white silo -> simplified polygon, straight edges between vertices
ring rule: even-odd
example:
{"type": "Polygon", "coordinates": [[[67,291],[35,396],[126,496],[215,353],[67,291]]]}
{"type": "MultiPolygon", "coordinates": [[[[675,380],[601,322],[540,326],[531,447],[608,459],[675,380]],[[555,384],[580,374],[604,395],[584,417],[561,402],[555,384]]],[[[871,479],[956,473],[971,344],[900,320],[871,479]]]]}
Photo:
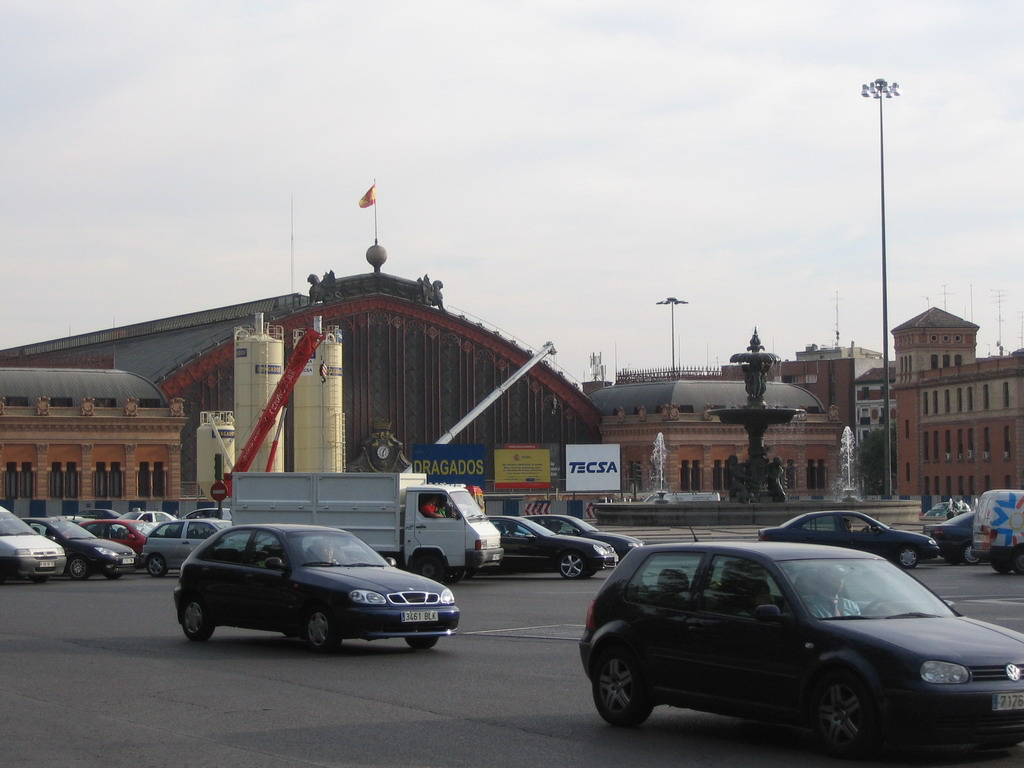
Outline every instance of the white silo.
{"type": "Polygon", "coordinates": [[[197,494],[200,498],[211,499],[209,492],[212,484],[216,478],[215,473],[216,455],[222,455],[222,472],[230,472],[235,454],[235,434],[234,417],[231,411],[205,411],[199,413],[199,425],[196,432],[197,494]]]}
{"type": "MultiPolygon", "coordinates": [[[[236,431],[236,443],[240,446],[235,453],[241,453],[283,373],[284,367],[284,346],[282,326],[264,324],[263,315],[258,313],[253,327],[236,327],[234,334],[234,415],[236,431]]],[[[249,469],[253,471],[266,471],[268,458],[282,413],[279,414],[249,469]]],[[[283,471],[284,448],[282,436],[270,471],[283,471]]]]}
{"type": "MultiPolygon", "coordinates": [[[[325,337],[314,356],[305,367],[295,386],[292,412],[294,469],[298,472],[343,472],[345,467],[344,446],[344,426],[342,372],[342,336],[337,326],[326,329],[325,337]]],[[[294,344],[298,343],[305,331],[297,329],[294,333],[294,344]]],[[[321,318],[317,317],[313,328],[319,331],[321,318]]]]}

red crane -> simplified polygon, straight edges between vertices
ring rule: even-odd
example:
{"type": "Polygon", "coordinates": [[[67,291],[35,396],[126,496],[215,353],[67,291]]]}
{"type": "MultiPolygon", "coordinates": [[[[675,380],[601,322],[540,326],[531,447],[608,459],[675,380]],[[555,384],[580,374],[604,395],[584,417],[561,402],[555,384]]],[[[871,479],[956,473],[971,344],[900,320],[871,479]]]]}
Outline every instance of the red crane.
{"type": "MultiPolygon", "coordinates": [[[[307,328],[305,333],[296,345],[281,378],[275,388],[261,414],[250,436],[229,473],[225,473],[225,481],[229,494],[231,490],[231,477],[233,473],[248,471],[255,457],[273,426],[278,415],[288,399],[299,377],[325,337],[324,334],[312,328],[307,328]]],[[[269,460],[273,461],[273,453],[269,460]]]]}

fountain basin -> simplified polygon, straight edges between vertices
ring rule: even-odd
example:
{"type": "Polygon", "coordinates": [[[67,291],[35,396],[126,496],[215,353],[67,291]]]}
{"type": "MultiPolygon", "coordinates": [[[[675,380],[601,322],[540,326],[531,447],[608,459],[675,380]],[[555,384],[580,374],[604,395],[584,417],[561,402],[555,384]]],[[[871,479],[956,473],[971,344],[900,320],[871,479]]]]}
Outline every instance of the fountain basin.
{"type": "Polygon", "coordinates": [[[752,426],[768,426],[788,423],[802,411],[798,409],[775,407],[768,407],[764,408],[729,408],[711,409],[709,413],[713,416],[717,416],[722,423],[733,425],[752,426]]]}

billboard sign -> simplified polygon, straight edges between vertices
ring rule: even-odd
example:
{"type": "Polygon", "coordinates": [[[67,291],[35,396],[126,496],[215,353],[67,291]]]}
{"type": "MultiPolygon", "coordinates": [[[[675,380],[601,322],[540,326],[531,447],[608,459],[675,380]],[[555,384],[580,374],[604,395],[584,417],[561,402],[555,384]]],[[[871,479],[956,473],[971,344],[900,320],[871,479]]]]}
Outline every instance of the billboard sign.
{"type": "Polygon", "coordinates": [[[566,445],[566,492],[593,491],[617,491],[621,489],[620,464],[620,446],[616,444],[595,444],[591,445],[566,445]]]}
{"type": "Polygon", "coordinates": [[[508,445],[494,450],[494,489],[499,490],[526,489],[548,489],[552,487],[552,453],[550,449],[536,444],[525,444],[523,445],[508,445]]]}
{"type": "Polygon", "coordinates": [[[411,472],[426,474],[429,482],[472,485],[484,488],[486,479],[485,468],[485,446],[472,444],[422,444],[413,446],[411,472]]]}

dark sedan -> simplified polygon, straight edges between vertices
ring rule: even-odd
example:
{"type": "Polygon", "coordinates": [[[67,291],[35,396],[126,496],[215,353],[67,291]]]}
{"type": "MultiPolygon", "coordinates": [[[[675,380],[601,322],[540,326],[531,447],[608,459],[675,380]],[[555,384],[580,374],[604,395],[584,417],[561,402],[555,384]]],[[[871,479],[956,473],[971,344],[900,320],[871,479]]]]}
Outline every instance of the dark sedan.
{"type": "Polygon", "coordinates": [[[612,546],[591,539],[556,534],[534,521],[521,517],[487,516],[499,531],[504,554],[498,569],[490,569],[487,573],[555,572],[567,579],[588,578],[599,570],[615,567],[619,559],[612,546]]]}
{"type": "Polygon", "coordinates": [[[50,539],[63,547],[67,556],[67,561],[64,574],[75,580],[86,580],[94,573],[102,573],[107,579],[115,579],[136,569],[137,555],[130,547],[113,541],[98,538],[92,533],[72,521],[60,518],[26,518],[25,522],[36,532],[50,539]]]}
{"type": "Polygon", "coordinates": [[[177,617],[187,638],[197,641],[207,640],[218,625],[272,631],[302,638],[311,651],[324,652],[336,649],[343,639],[403,639],[413,649],[428,649],[457,630],[460,613],[450,589],[439,583],[393,567],[359,538],[339,529],[312,525],[270,524],[224,528],[198,546],[183,563],[174,596],[177,617]]]}
{"type": "Polygon", "coordinates": [[[552,515],[525,515],[523,519],[532,521],[557,534],[574,536],[591,539],[605,543],[613,548],[620,560],[631,550],[644,544],[642,540],[628,535],[604,532],[600,530],[588,522],[572,516],[552,514],[552,515]]]}
{"type": "Polygon", "coordinates": [[[934,540],[921,534],[896,530],[862,513],[850,512],[824,511],[803,514],[791,519],[780,526],[758,530],[758,540],[818,544],[843,547],[869,552],[886,558],[907,569],[916,567],[920,560],[939,557],[939,548],[934,540]]]}
{"type": "Polygon", "coordinates": [[[928,524],[924,526],[924,533],[935,540],[939,546],[940,554],[949,564],[956,565],[962,563],[969,565],[976,565],[981,561],[973,550],[973,529],[975,516],[975,512],[965,512],[941,523],[928,524]]]}
{"type": "Polygon", "coordinates": [[[1024,740],[1024,634],[960,616],[933,592],[884,559],[864,552],[803,544],[746,542],[649,545],[630,554],[601,586],[588,612],[579,650],[598,713],[613,726],[635,726],[645,721],[655,705],[666,705],[807,728],[827,754],[844,758],[868,756],[886,744],[969,744],[1005,749],[1024,740]]]}

